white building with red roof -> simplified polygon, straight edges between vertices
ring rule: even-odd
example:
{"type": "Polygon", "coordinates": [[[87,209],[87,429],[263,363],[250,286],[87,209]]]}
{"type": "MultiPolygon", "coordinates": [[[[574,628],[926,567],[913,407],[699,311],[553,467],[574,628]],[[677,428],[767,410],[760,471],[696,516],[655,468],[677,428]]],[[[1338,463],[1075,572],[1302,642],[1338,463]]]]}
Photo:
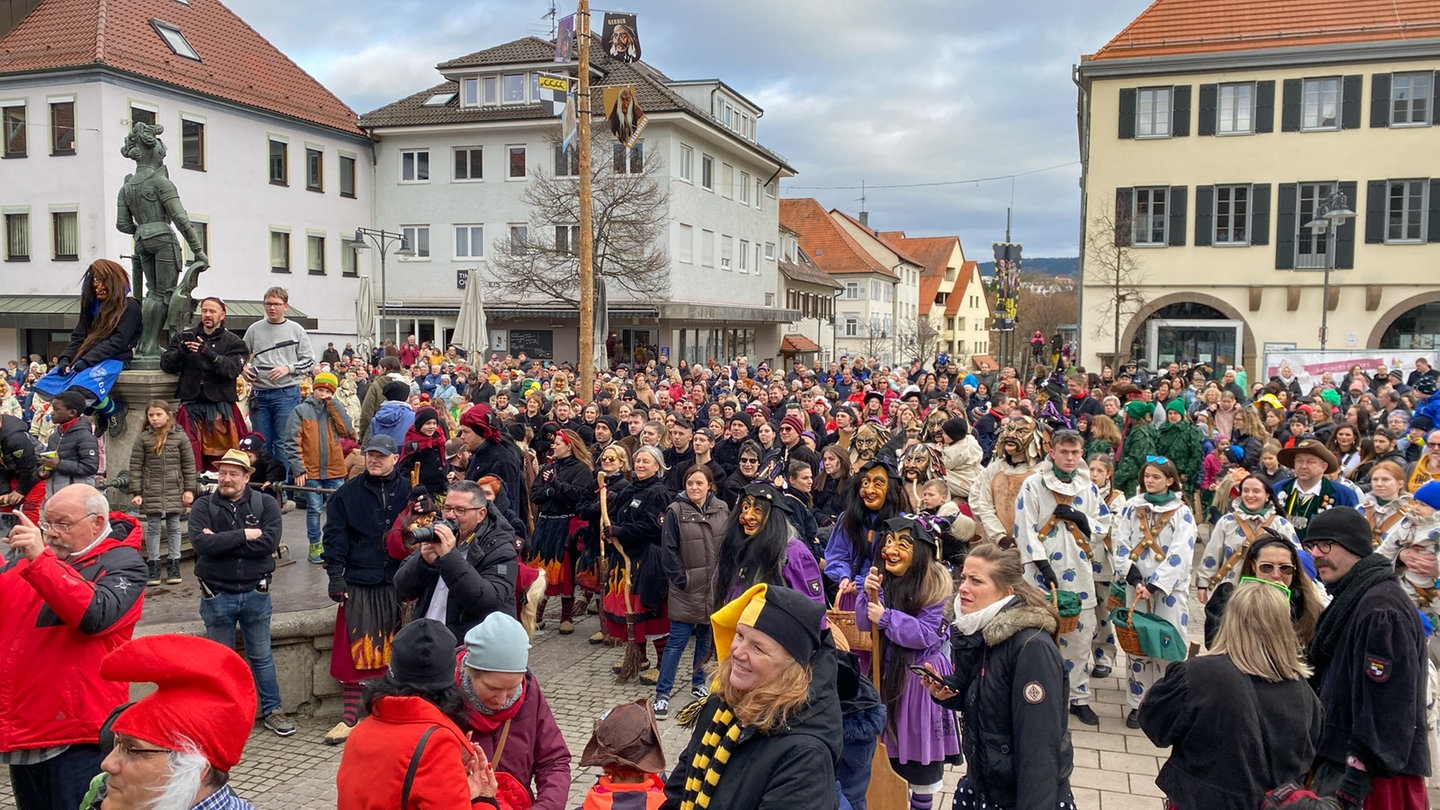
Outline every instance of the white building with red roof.
{"type": "Polygon", "coordinates": [[[127,263],[133,240],[115,228],[117,194],[134,165],[119,150],[133,120],[163,124],[169,173],[193,222],[199,224],[212,266],[202,277],[195,296],[218,295],[229,303],[229,327],[239,330],[263,315],[258,302],[271,285],[288,288],[294,315],[320,340],[353,340],[359,279],[355,253],[343,244],[358,226],[370,223],[372,149],[352,110],[217,0],[104,0],[98,4],[45,0],[0,1],[0,137],[0,356],[51,355],[65,342],[78,310],[77,288],[87,265],[98,257],[127,263]]]}

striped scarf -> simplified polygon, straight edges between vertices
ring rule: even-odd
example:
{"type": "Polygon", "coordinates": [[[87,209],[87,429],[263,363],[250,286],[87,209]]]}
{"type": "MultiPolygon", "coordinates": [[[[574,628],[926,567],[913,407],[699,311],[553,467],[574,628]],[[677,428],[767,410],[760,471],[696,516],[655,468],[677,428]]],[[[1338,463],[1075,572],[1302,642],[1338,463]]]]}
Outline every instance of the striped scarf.
{"type": "Polygon", "coordinates": [[[735,745],[740,738],[742,727],[730,709],[720,701],[690,763],[682,794],[681,810],[704,810],[710,806],[714,791],[720,781],[735,745]]]}

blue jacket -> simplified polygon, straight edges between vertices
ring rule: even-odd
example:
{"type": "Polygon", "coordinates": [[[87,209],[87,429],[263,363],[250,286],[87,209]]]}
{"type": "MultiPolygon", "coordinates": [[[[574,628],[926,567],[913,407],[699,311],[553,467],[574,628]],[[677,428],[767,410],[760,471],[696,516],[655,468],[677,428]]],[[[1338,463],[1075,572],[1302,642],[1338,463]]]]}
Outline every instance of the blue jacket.
{"type": "Polygon", "coordinates": [[[395,439],[397,447],[403,445],[406,433],[413,424],[416,415],[408,403],[396,401],[386,401],[376,412],[371,421],[368,436],[373,436],[379,434],[388,435],[395,439]]]}

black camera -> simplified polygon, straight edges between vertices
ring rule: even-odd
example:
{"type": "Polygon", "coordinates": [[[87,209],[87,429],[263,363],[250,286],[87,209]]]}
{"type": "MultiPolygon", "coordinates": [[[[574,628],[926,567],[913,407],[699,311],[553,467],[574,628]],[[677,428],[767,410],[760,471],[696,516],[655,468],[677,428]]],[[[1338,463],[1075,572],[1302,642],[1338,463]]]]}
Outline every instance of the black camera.
{"type": "Polygon", "coordinates": [[[438,542],[435,532],[436,527],[443,525],[449,528],[452,534],[458,535],[458,525],[454,521],[441,518],[429,525],[417,527],[410,530],[410,539],[415,543],[431,543],[438,542]]]}
{"type": "Polygon", "coordinates": [[[0,512],[0,537],[8,537],[11,530],[19,525],[19,517],[17,513],[9,512],[0,512]]]}

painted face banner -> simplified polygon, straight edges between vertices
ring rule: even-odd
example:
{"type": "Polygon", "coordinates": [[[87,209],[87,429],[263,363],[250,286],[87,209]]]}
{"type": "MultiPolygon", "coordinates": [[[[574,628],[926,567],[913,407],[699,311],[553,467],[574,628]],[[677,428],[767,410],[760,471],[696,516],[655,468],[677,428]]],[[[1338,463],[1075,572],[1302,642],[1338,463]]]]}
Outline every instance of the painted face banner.
{"type": "Polygon", "coordinates": [[[632,14],[616,14],[606,13],[604,17],[601,45],[608,57],[613,60],[629,63],[641,60],[641,46],[636,25],[636,16],[632,14]]]}
{"type": "Polygon", "coordinates": [[[1012,331],[1018,318],[1017,307],[1019,286],[1018,282],[1022,260],[1022,245],[1007,243],[993,243],[995,261],[996,283],[996,302],[994,314],[994,329],[998,331],[1012,331]]]}
{"type": "Polygon", "coordinates": [[[617,140],[628,148],[633,148],[647,123],[646,117],[638,102],[635,87],[631,85],[605,87],[603,97],[607,118],[612,132],[617,140]]]}
{"type": "Polygon", "coordinates": [[[558,62],[571,62],[575,57],[575,15],[568,15],[560,20],[558,24],[553,61],[558,62]]]}

